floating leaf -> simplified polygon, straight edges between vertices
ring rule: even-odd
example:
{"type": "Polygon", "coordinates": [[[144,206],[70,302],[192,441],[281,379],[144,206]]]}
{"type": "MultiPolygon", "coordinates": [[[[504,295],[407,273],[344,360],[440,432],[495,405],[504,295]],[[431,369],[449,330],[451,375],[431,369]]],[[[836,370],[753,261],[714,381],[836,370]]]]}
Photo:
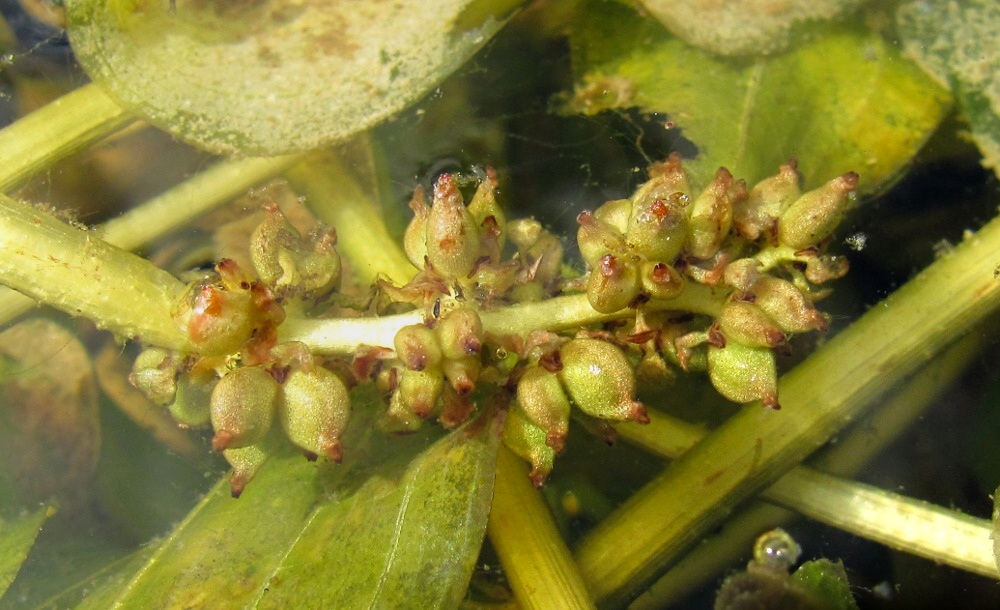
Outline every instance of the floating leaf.
{"type": "Polygon", "coordinates": [[[904,43],[904,52],[945,86],[950,87],[957,98],[971,127],[972,136],[983,156],[983,164],[1000,176],[1000,48],[997,44],[997,33],[1000,29],[1000,5],[993,0],[960,0],[953,2],[912,2],[902,5],[897,12],[897,20],[904,43]]]}
{"type": "Polygon", "coordinates": [[[330,2],[326,0],[258,0],[250,3],[195,0],[73,0],[65,2],[73,51],[90,76],[122,104],[179,137],[215,152],[268,155],[316,148],[373,125],[417,99],[464,62],[498,30],[516,0],[438,0],[419,2],[330,2]]]}
{"type": "MultiPolygon", "coordinates": [[[[389,438],[374,427],[375,400],[369,387],[355,392],[355,417],[344,440],[344,464],[310,463],[297,454],[271,458],[237,500],[230,497],[228,482],[220,482],[117,592],[113,602],[122,607],[314,607],[349,608],[381,604],[385,607],[454,607],[463,596],[481,544],[492,495],[493,469],[500,434],[490,417],[482,418],[434,443],[435,429],[401,438],[389,438]]],[[[110,597],[106,584],[97,600],[104,605],[110,597]]]]}
{"type": "Polygon", "coordinates": [[[658,22],[643,18],[629,8],[613,2],[590,2],[577,21],[571,41],[577,89],[568,109],[592,113],[601,108],[632,107],[667,116],[699,149],[698,157],[685,165],[703,185],[721,164],[751,184],[771,174],[790,157],[797,157],[808,189],[850,169],[861,173],[860,191],[871,192],[888,182],[916,153],[948,110],[950,96],[916,67],[901,59],[896,51],[877,36],[839,28],[828,35],[781,55],[744,62],[717,59],[672,37],[658,22]]]}
{"type": "Polygon", "coordinates": [[[0,596],[1,598],[13,581],[32,546],[45,521],[56,512],[52,507],[45,507],[36,511],[22,515],[15,519],[6,521],[0,517],[0,596]]]}

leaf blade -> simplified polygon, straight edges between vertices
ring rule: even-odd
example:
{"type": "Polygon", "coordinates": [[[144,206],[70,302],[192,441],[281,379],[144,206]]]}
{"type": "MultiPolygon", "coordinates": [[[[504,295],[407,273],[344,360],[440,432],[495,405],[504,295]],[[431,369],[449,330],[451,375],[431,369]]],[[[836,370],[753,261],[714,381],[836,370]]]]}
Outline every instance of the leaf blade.
{"type": "Polygon", "coordinates": [[[0,519],[0,599],[10,586],[28,555],[46,520],[55,513],[55,508],[47,506],[20,516],[15,519],[7,521],[0,519]]]}
{"type": "Polygon", "coordinates": [[[950,96],[877,36],[845,28],[834,28],[829,34],[777,56],[742,62],[719,59],[693,48],[670,36],[659,24],[615,3],[591,3],[578,20],[570,41],[578,94],[568,107],[579,108],[580,91],[610,75],[627,78],[631,85],[631,94],[605,107],[633,107],[667,116],[699,147],[700,155],[685,166],[704,185],[721,164],[751,184],[773,173],[788,157],[798,157],[806,189],[814,187],[852,167],[862,175],[861,191],[874,192],[891,181],[931,134],[950,107],[950,96]]]}

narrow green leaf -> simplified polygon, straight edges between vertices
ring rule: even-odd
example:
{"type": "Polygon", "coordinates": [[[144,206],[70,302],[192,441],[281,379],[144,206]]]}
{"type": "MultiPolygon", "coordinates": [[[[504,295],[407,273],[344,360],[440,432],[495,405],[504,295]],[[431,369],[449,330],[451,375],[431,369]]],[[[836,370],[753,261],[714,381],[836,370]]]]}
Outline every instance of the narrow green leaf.
{"type": "Polygon", "coordinates": [[[56,512],[53,507],[44,507],[38,510],[7,521],[0,519],[0,598],[5,593],[20,569],[45,521],[56,512]]]}
{"type": "Polygon", "coordinates": [[[1000,49],[997,44],[997,33],[1000,29],[1000,5],[993,0],[962,0],[954,2],[912,2],[902,5],[897,14],[897,20],[904,43],[904,51],[942,84],[951,87],[970,125],[972,136],[984,157],[983,164],[1000,176],[1000,49]]]}
{"type": "Polygon", "coordinates": [[[272,457],[239,499],[232,499],[227,481],[221,481],[167,538],[145,564],[120,591],[114,606],[125,608],[157,607],[161,608],[232,607],[245,603],[278,563],[289,542],[297,536],[317,499],[317,467],[299,456],[272,457]]]}
{"type": "Polygon", "coordinates": [[[693,48],[670,35],[657,21],[642,17],[621,3],[596,1],[580,12],[571,40],[577,89],[568,109],[592,113],[605,108],[637,107],[646,112],[663,114],[697,145],[700,155],[686,166],[703,185],[721,164],[751,183],[774,173],[789,157],[797,157],[807,189],[851,169],[862,175],[861,190],[870,193],[891,180],[922,146],[949,108],[950,96],[875,34],[842,28],[781,55],[749,61],[723,60],[693,48]],[[617,89],[616,95],[601,93],[617,89]]]}
{"type": "Polygon", "coordinates": [[[312,607],[317,608],[455,608],[465,594],[483,538],[492,497],[495,462],[500,436],[497,418],[487,414],[462,429],[443,438],[404,468],[383,468],[354,493],[319,507],[263,592],[258,608],[312,607]]]}
{"type": "MultiPolygon", "coordinates": [[[[271,458],[237,501],[231,498],[227,482],[220,482],[117,591],[113,607],[321,607],[340,608],[377,606],[398,607],[401,599],[418,607],[455,606],[464,594],[483,538],[491,500],[499,433],[492,418],[485,417],[437,441],[442,432],[432,425],[406,437],[388,437],[375,424],[381,406],[371,387],[361,387],[354,395],[355,416],[344,438],[344,464],[310,463],[298,454],[271,458]]],[[[94,608],[108,600],[107,576],[92,584],[98,589],[94,608]]]]}

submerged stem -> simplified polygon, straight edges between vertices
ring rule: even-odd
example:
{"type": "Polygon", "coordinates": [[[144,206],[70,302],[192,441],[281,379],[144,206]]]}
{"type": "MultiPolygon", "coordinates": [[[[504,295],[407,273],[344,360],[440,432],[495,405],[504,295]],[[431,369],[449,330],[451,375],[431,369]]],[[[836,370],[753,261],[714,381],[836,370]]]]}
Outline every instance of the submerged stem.
{"type": "Polygon", "coordinates": [[[88,231],[75,228],[32,206],[0,195],[0,281],[23,294],[73,315],[86,317],[120,337],[141,339],[145,343],[191,352],[195,351],[187,337],[174,322],[171,312],[184,290],[184,283],[144,259],[112,246],[88,231]]]}
{"type": "MultiPolygon", "coordinates": [[[[195,218],[243,193],[249,188],[279,173],[297,160],[297,155],[271,158],[223,161],[158,196],[93,230],[94,236],[101,236],[107,243],[126,250],[138,249],[185,225],[195,218]]],[[[12,290],[0,288],[0,325],[36,306],[36,301],[12,290]]]]}
{"type": "Polygon", "coordinates": [[[1000,305],[1000,281],[995,280],[992,270],[1000,256],[1000,219],[995,219],[949,254],[941,258],[829,342],[781,380],[782,411],[746,407],[672,465],[601,524],[579,546],[576,555],[597,599],[612,605],[621,605],[720,521],[739,503],[796,465],[859,414],[862,408],[1000,305]],[[654,515],[657,519],[636,519],[636,515],[654,515]]]}
{"type": "Polygon", "coordinates": [[[0,131],[0,191],[5,192],[38,172],[50,167],[57,161],[82,150],[99,140],[109,135],[133,120],[133,115],[121,107],[93,83],[74,90],[18,120],[0,131]]]}
{"type": "Polygon", "coordinates": [[[501,447],[498,458],[494,497],[487,530],[520,606],[526,609],[582,609],[595,607],[577,566],[557,529],[541,494],[530,484],[525,462],[505,447],[501,447]]]}
{"type": "MultiPolygon", "coordinates": [[[[814,467],[830,474],[852,476],[884,448],[893,442],[951,387],[979,351],[984,337],[973,331],[902,384],[901,389],[869,416],[858,422],[850,431],[811,462],[814,467]]],[[[786,524],[799,515],[793,511],[764,501],[755,501],[737,515],[727,520],[720,531],[702,541],[629,606],[634,610],[648,610],[672,606],[728,569],[751,547],[760,533],[786,524]]],[[[690,424],[680,421],[680,435],[674,419],[657,413],[648,426],[624,425],[618,428],[623,438],[663,457],[677,457],[709,432],[701,430],[692,430],[690,424]]],[[[916,552],[907,547],[919,545],[936,553],[933,560],[954,565],[958,564],[948,547],[935,548],[921,540],[912,539],[903,542],[902,551],[916,552]]],[[[843,529],[860,534],[859,528],[850,523],[837,523],[843,529]]]]}

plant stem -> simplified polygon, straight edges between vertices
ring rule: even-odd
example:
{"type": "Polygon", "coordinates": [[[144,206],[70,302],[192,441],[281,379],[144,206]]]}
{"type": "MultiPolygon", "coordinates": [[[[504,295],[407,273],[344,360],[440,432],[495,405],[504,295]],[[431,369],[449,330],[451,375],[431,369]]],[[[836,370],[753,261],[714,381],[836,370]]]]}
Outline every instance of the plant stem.
{"type": "MultiPolygon", "coordinates": [[[[139,249],[168,233],[185,225],[195,218],[241,194],[251,187],[279,173],[298,160],[298,155],[271,158],[222,161],[201,173],[103,225],[94,228],[93,233],[102,237],[107,243],[126,250],[139,249]]],[[[12,290],[0,288],[0,325],[36,306],[36,302],[20,293],[12,290]]]]}
{"type": "MultiPolygon", "coordinates": [[[[983,334],[977,331],[969,334],[902,384],[900,390],[868,417],[861,421],[813,461],[813,466],[833,474],[852,476],[882,449],[893,442],[948,390],[977,354],[983,342],[983,334]]],[[[745,557],[760,533],[786,524],[799,516],[794,512],[766,502],[754,501],[751,505],[726,521],[721,530],[702,541],[629,606],[631,610],[651,610],[672,606],[734,564],[741,556],[745,557]]],[[[674,457],[687,450],[676,447],[691,436],[678,440],[674,419],[656,413],[649,426],[625,425],[617,427],[621,436],[659,455],[674,457]]],[[[948,551],[944,549],[943,555],[933,559],[950,563],[948,551]]],[[[690,430],[691,425],[681,421],[681,432],[690,430]]],[[[697,429],[693,434],[708,435],[697,429]]],[[[854,527],[844,527],[849,531],[856,531],[854,527]]]]}
{"type": "Polygon", "coordinates": [[[171,311],[184,290],[184,285],[171,275],[141,258],[114,247],[87,231],[75,228],[31,206],[0,194],[0,278],[4,284],[30,297],[73,315],[86,317],[122,338],[138,338],[146,343],[190,352],[194,351],[186,335],[180,331],[171,316],[171,311]]]}
{"type": "Polygon", "coordinates": [[[991,538],[992,528],[990,520],[977,518],[872,486],[831,476],[809,468],[799,467],[789,472],[764,492],[764,497],[799,512],[808,517],[900,550],[998,580],[1000,576],[994,557],[991,538]]]}
{"type": "Polygon", "coordinates": [[[494,497],[487,530],[504,568],[519,605],[526,610],[595,608],[593,602],[570,552],[557,530],[541,494],[530,484],[525,463],[505,447],[501,447],[498,457],[494,497]]]}
{"type": "MultiPolygon", "coordinates": [[[[423,315],[419,310],[405,313],[379,318],[316,319],[289,318],[278,330],[283,341],[299,341],[307,344],[314,352],[324,354],[350,354],[363,345],[392,347],[396,331],[404,325],[422,323],[423,315]]],[[[543,301],[508,306],[481,314],[484,331],[496,335],[516,334],[521,336],[538,329],[557,331],[633,316],[634,312],[628,309],[606,314],[595,311],[589,303],[585,294],[556,297],[543,301]]],[[[692,282],[680,297],[670,300],[653,300],[643,306],[649,310],[679,310],[709,313],[716,311],[723,301],[726,293],[692,282]]]]}
{"type": "Polygon", "coordinates": [[[109,97],[96,85],[88,84],[75,90],[18,120],[0,131],[0,191],[5,192],[40,171],[52,166],[56,161],[78,152],[119,129],[133,120],[133,116],[109,97]]]}
{"type": "MultiPolygon", "coordinates": [[[[481,314],[484,328],[488,332],[498,335],[506,334],[525,335],[535,329],[558,331],[634,316],[633,310],[626,309],[608,314],[598,312],[592,308],[584,294],[555,297],[544,301],[519,304],[481,314]]],[[[728,294],[727,290],[714,288],[688,281],[684,290],[678,297],[668,300],[653,299],[642,306],[649,311],[673,310],[716,315],[728,294]]]]}
{"type": "Polygon", "coordinates": [[[781,379],[779,390],[783,407],[779,412],[751,406],[741,410],[622,506],[584,539],[575,554],[596,598],[602,603],[619,607],[726,516],[733,507],[803,460],[859,414],[864,405],[910,373],[1000,304],[1000,282],[993,277],[993,268],[1000,257],[1000,219],[995,219],[945,257],[938,260],[781,379]]]}

